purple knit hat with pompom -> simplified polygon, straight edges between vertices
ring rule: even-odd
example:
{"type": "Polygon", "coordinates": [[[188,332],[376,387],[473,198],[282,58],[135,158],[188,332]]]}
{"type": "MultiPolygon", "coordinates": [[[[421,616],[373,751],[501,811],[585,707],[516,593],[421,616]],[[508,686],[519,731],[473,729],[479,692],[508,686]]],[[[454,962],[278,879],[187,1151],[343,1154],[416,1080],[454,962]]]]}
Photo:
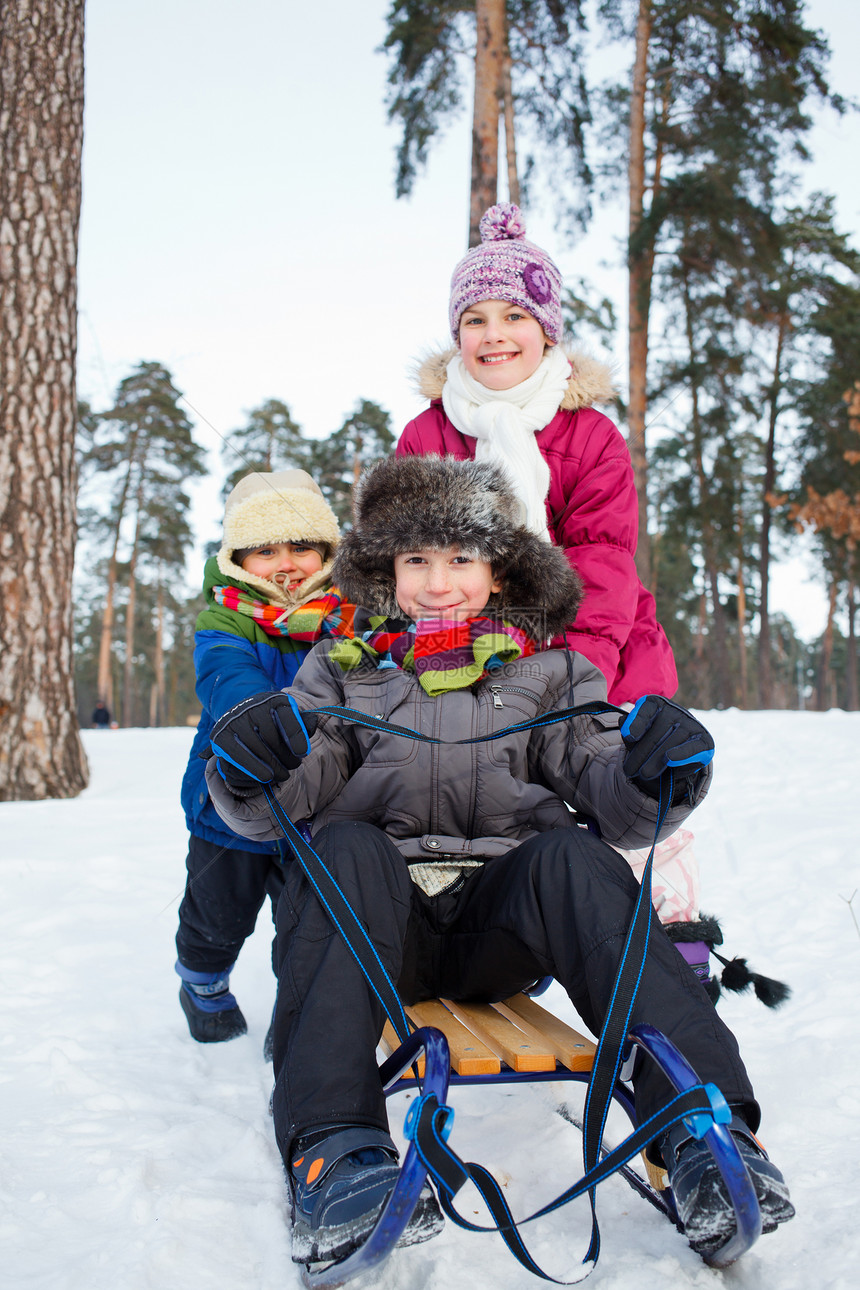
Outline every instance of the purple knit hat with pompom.
{"type": "Polygon", "coordinates": [[[510,203],[499,203],[488,210],[480,220],[481,244],[471,249],[457,265],[452,275],[449,314],[452,336],[458,342],[460,317],[465,310],[481,301],[492,299],[507,301],[526,310],[539,321],[548,339],[557,343],[561,338],[563,328],[560,297],[562,280],[559,270],[547,253],[525,239],[525,226],[519,207],[510,203]]]}

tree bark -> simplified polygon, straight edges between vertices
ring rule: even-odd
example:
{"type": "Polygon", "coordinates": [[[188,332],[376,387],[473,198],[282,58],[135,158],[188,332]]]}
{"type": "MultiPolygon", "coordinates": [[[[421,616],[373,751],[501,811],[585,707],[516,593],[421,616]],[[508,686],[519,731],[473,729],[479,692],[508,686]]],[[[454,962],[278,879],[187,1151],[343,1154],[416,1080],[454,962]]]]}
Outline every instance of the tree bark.
{"type": "Polygon", "coordinates": [[[508,189],[508,198],[511,203],[520,205],[520,195],[516,149],[515,124],[511,66],[512,61],[508,50],[505,56],[503,66],[502,97],[508,189]]]}
{"type": "Polygon", "coordinates": [[[472,137],[472,169],[471,178],[469,247],[480,244],[480,220],[485,211],[498,200],[499,111],[503,92],[503,70],[507,52],[505,0],[476,0],[476,37],[475,80],[472,137]]]}
{"type": "Polygon", "coordinates": [[[849,575],[847,598],[848,628],[846,655],[846,706],[848,711],[857,711],[860,704],[860,696],[858,696],[858,660],[856,630],[855,626],[856,604],[856,589],[853,577],[849,575]]]}
{"type": "Polygon", "coordinates": [[[108,565],[107,586],[100,633],[97,679],[97,696],[103,700],[110,711],[114,713],[113,678],[111,664],[111,655],[114,615],[114,604],[117,564],[116,543],[108,565]]]}
{"type": "Polygon", "coordinates": [[[830,705],[831,678],[830,674],[834,635],[834,622],[838,593],[838,584],[835,574],[831,580],[828,599],[828,612],[826,625],[823,637],[819,666],[816,699],[816,711],[826,711],[830,705]]]}
{"type": "Polygon", "coordinates": [[[651,28],[651,0],[640,0],[636,34],[636,48],[631,92],[628,177],[629,185],[628,375],[629,387],[628,416],[628,440],[639,502],[639,521],[636,563],[640,578],[646,586],[651,586],[652,578],[650,539],[648,531],[648,484],[645,427],[647,404],[647,376],[648,332],[653,254],[640,247],[634,252],[633,247],[643,219],[645,186],[645,111],[648,53],[651,28]]]}
{"type": "Polygon", "coordinates": [[[3,393],[0,421],[0,651],[0,800],[34,800],[74,796],[87,785],[88,769],[79,734],[73,679],[72,573],[75,541],[76,323],[76,275],[83,125],[84,0],[5,0],[0,9],[0,377],[3,393]]]}
{"type": "Polygon", "coordinates": [[[770,553],[771,508],[768,498],[773,494],[776,477],[775,452],[776,428],[779,409],[779,396],[782,384],[781,365],[788,324],[787,315],[783,314],[779,322],[769,405],[769,423],[762,497],[759,570],[760,594],[760,622],[758,646],[758,681],[759,705],[763,710],[773,707],[770,627],[769,620],[769,575],[770,553]]]}
{"type": "Polygon", "coordinates": [[[129,561],[128,580],[128,599],[126,609],[125,634],[125,654],[123,675],[122,726],[127,727],[133,725],[134,690],[133,686],[134,674],[134,647],[136,604],[136,572],[140,543],[142,517],[144,478],[144,470],[141,466],[136,509],[135,533],[129,561]]]}
{"type": "Polygon", "coordinates": [[[151,698],[150,727],[160,727],[165,723],[166,709],[165,698],[166,694],[165,677],[164,644],[164,591],[163,582],[159,582],[156,612],[156,629],[153,662],[154,679],[151,698]]]}
{"type": "Polygon", "coordinates": [[[715,705],[724,708],[731,706],[733,699],[725,617],[719,595],[718,578],[719,574],[709,481],[705,467],[698,379],[696,375],[696,354],[692,315],[692,304],[688,287],[685,279],[686,330],[690,367],[691,423],[695,472],[699,490],[700,526],[705,577],[710,590],[712,613],[713,663],[712,669],[716,683],[715,705]]]}
{"type": "Polygon", "coordinates": [[[743,516],[739,510],[737,522],[738,548],[737,586],[738,606],[738,646],[740,697],[740,707],[745,710],[749,707],[749,697],[746,631],[746,596],[744,580],[743,516]]]}
{"type": "Polygon", "coordinates": [[[121,531],[136,452],[138,433],[136,430],[132,436],[129,463],[117,507],[113,546],[108,567],[106,594],[100,636],[97,682],[98,697],[103,699],[110,710],[114,713],[113,675],[111,655],[118,556],[121,531]]]}

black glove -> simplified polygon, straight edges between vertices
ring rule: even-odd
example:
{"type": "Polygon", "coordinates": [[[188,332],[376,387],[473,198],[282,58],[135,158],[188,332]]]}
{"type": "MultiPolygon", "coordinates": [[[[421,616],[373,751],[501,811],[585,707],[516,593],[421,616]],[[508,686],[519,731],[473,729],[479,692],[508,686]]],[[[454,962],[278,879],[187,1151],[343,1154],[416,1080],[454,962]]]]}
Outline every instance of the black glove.
{"type": "Polygon", "coordinates": [[[705,768],[714,756],[714,740],[704,726],[682,707],[660,696],[650,695],[639,700],[621,726],[621,735],[628,751],[623,763],[624,774],[644,792],[659,799],[663,773],[671,769],[674,783],[672,806],[684,801],[693,801],[696,788],[705,768]]]}
{"type": "Polygon", "coordinates": [[[282,691],[262,693],[252,696],[233,707],[214,724],[211,737],[211,749],[217,759],[219,773],[230,788],[245,790],[286,780],[291,772],[310,751],[310,736],[316,728],[317,718],[311,713],[301,714],[294,700],[282,691]]]}

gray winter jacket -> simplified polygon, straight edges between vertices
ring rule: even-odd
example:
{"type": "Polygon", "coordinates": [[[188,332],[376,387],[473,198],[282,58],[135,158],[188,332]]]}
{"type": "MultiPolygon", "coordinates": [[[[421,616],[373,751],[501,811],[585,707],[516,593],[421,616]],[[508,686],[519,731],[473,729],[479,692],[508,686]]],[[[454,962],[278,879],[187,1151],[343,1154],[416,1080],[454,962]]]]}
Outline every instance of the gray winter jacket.
{"type": "MultiPolygon", "coordinates": [[[[439,745],[426,744],[321,716],[308,755],[276,793],[292,820],[311,820],[314,833],[330,822],[364,820],[384,830],[411,864],[442,863],[450,882],[452,866],[505,853],[541,831],[576,827],[568,806],[597,820],[605,841],[624,847],[646,846],[653,840],[658,804],[626,779],[622,767],[625,751],[614,713],[590,716],[506,736],[494,742],[457,746],[453,741],[483,735],[560,708],[606,698],[604,676],[580,654],[571,655],[571,678],[565,651],[549,650],[507,665],[472,687],[432,697],[424,693],[414,673],[367,662],[348,673],[328,658],[331,640],[315,645],[288,691],[303,710],[339,703],[449,742],[439,745]]],[[[258,842],[279,836],[262,793],[239,798],[228,789],[211,759],[205,772],[214,806],[231,829],[258,842]]],[[[673,832],[693,809],[687,804],[670,809],[661,836],[673,832]]],[[[696,804],[706,795],[711,773],[709,766],[699,785],[696,804]]]]}

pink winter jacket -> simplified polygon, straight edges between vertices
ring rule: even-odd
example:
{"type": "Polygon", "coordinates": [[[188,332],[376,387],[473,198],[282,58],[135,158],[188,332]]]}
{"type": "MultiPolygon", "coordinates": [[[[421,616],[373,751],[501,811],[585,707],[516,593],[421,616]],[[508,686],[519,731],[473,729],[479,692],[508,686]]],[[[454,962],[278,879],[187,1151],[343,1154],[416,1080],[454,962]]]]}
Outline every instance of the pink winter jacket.
{"type": "MultiPolygon", "coordinates": [[[[617,427],[589,404],[612,396],[608,368],[579,354],[571,356],[573,371],[567,393],[556,416],[535,438],[550,468],[551,482],[547,499],[548,529],[584,582],[585,596],[574,627],[566,632],[567,643],[602,671],[607,681],[609,701],[618,704],[635,701],[648,692],[671,697],[677,691],[678,679],[671,647],[657,619],[654,599],[639,581],[634,562],[638,529],[638,503],[629,451],[617,427]]],[[[435,454],[474,459],[476,440],[459,432],[446,416],[440,397],[451,350],[424,361],[417,373],[419,389],[432,405],[404,428],[396,454],[435,454]]]]}

